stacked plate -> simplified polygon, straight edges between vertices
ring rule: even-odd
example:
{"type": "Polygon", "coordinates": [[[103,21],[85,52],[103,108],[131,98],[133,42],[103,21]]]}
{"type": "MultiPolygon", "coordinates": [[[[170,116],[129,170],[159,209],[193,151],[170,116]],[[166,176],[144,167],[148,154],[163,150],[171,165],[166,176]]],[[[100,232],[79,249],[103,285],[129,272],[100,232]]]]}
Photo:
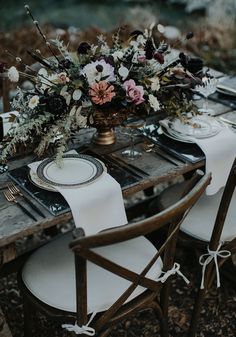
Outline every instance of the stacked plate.
{"type": "Polygon", "coordinates": [[[63,187],[70,188],[81,187],[91,183],[100,178],[103,173],[106,169],[105,165],[99,160],[93,157],[87,155],[75,154],[64,154],[62,160],[61,164],[59,167],[54,158],[47,159],[41,162],[37,168],[36,172],[31,169],[30,172],[30,178],[33,183],[39,187],[47,190],[56,192],[57,191],[56,187],[63,187]]]}
{"type": "Polygon", "coordinates": [[[228,77],[226,78],[221,82],[217,85],[217,90],[219,93],[234,97],[236,97],[236,78],[235,76],[233,77],[228,77]]]}
{"type": "Polygon", "coordinates": [[[202,116],[195,116],[189,119],[183,121],[178,118],[167,119],[160,121],[160,128],[159,132],[164,134],[170,138],[175,140],[184,142],[189,143],[195,143],[195,139],[200,139],[212,137],[216,135],[225,127],[223,123],[213,117],[201,115],[202,116]]]}

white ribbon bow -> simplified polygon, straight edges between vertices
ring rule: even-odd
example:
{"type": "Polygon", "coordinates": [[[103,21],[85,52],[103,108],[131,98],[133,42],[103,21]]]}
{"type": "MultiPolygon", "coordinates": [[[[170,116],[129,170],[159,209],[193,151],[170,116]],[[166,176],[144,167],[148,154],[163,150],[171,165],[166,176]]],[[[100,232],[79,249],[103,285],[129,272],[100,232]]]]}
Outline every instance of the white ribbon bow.
{"type": "Polygon", "coordinates": [[[217,282],[217,288],[220,287],[220,277],[219,268],[218,264],[217,257],[226,258],[230,256],[231,254],[231,252],[227,250],[220,250],[222,243],[220,243],[216,251],[213,251],[208,248],[210,247],[207,247],[208,251],[208,253],[204,254],[199,257],[199,262],[201,266],[202,264],[202,272],[201,289],[204,289],[204,281],[206,268],[209,263],[214,259],[215,266],[216,270],[217,282]]]}
{"type": "Polygon", "coordinates": [[[165,272],[161,272],[165,274],[156,280],[158,281],[161,281],[163,283],[172,275],[176,274],[176,273],[180,275],[188,285],[190,282],[183,274],[180,270],[180,264],[179,264],[175,262],[172,268],[172,269],[169,270],[165,272]]]}
{"type": "Polygon", "coordinates": [[[62,328],[65,328],[66,330],[75,332],[75,334],[85,334],[89,336],[94,336],[95,334],[95,329],[91,327],[89,327],[89,325],[95,316],[96,314],[96,312],[94,312],[91,316],[87,324],[86,325],[82,325],[82,327],[78,326],[77,321],[76,321],[74,325],[72,324],[64,324],[63,323],[62,328]]]}

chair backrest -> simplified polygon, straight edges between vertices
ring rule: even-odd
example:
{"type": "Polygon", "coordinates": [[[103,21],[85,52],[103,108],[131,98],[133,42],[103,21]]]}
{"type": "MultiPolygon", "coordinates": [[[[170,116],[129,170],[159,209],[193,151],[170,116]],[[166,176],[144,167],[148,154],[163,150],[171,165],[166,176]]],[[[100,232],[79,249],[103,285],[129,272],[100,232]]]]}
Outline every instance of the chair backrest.
{"type": "Polygon", "coordinates": [[[215,222],[210,241],[209,245],[209,249],[215,251],[217,248],[219,244],[223,229],[225,221],[231,201],[235,190],[236,182],[236,158],[235,158],[228,177],[223,193],[217,213],[215,222]]]}
{"type": "Polygon", "coordinates": [[[142,286],[155,296],[158,290],[162,288],[162,283],[150,279],[145,276],[157,260],[161,255],[163,262],[163,271],[166,271],[173,267],[176,242],[179,228],[182,220],[204,191],[209,183],[211,178],[210,173],[200,178],[189,192],[175,204],[159,213],[144,220],[124,226],[107,230],[91,236],[82,236],[73,240],[70,244],[70,248],[75,252],[75,259],[77,299],[77,321],[80,326],[86,324],[87,320],[87,285],[86,262],[89,261],[131,282],[131,284],[128,288],[106,312],[98,320],[95,325],[96,329],[100,329],[105,324],[113,318],[137,286],[142,286]],[[168,225],[168,234],[164,242],[150,261],[139,275],[111,261],[95,252],[93,248],[111,245],[136,238],[140,236],[144,236],[160,229],[168,225]]]}

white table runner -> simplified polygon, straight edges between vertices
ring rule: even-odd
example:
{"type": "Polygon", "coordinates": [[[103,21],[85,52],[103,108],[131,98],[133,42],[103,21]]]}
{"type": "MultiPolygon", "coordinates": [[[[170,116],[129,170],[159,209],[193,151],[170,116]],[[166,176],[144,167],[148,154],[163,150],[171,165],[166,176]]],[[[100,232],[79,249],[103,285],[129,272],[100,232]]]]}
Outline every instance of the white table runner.
{"type": "MultiPolygon", "coordinates": [[[[205,155],[206,161],[205,159],[206,173],[212,172],[212,179],[210,185],[207,187],[206,192],[207,195],[212,195],[218,192],[220,188],[224,187],[226,183],[231,167],[236,156],[236,133],[232,131],[229,127],[222,125],[220,132],[213,136],[204,138],[196,138],[191,135],[186,135],[185,139],[191,141],[195,143],[201,148],[205,155]]],[[[163,125],[168,132],[169,128],[169,119],[165,119],[160,121],[160,125],[163,125]]],[[[208,116],[202,116],[205,118],[208,116]]]]}
{"type": "Polygon", "coordinates": [[[212,137],[201,139],[194,139],[195,143],[201,148],[205,155],[206,159],[206,173],[211,172],[212,174],[212,179],[210,185],[207,187],[206,192],[207,195],[212,195],[218,192],[220,188],[225,186],[231,167],[236,156],[236,135],[229,127],[225,127],[216,135],[212,137]]]}
{"type": "MultiPolygon", "coordinates": [[[[102,172],[104,173],[96,180],[88,185],[72,188],[53,186],[57,191],[61,193],[68,203],[72,213],[76,227],[82,227],[84,230],[86,235],[91,235],[108,228],[115,227],[127,224],[127,219],[125,211],[121,188],[118,182],[106,172],[102,172]]],[[[37,167],[42,162],[38,161],[28,165],[36,174],[37,167]]],[[[71,151],[67,153],[78,153],[75,151],[71,151]]]]}

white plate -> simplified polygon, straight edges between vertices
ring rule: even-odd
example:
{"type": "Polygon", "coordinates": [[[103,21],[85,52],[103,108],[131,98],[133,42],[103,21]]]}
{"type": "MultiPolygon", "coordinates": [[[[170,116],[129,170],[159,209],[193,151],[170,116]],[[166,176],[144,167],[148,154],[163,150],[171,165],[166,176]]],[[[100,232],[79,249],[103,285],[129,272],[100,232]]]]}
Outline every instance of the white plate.
{"type": "Polygon", "coordinates": [[[44,189],[48,191],[57,192],[53,186],[43,181],[38,177],[36,173],[31,170],[30,169],[29,176],[29,177],[32,183],[38,187],[44,189]]]}
{"type": "Polygon", "coordinates": [[[87,155],[75,154],[63,154],[62,164],[60,168],[54,160],[54,158],[45,160],[38,166],[37,170],[37,174],[40,179],[48,184],[55,186],[64,187],[76,187],[86,185],[93,182],[101,176],[104,171],[104,165],[97,159],[87,155]]]}
{"type": "Polygon", "coordinates": [[[217,87],[216,91],[224,95],[235,97],[236,97],[236,93],[234,92],[232,92],[226,89],[222,89],[217,87]]]}
{"type": "Polygon", "coordinates": [[[174,140],[186,143],[191,143],[191,144],[195,143],[194,141],[190,140],[189,140],[185,137],[186,138],[176,137],[169,129],[169,132],[165,130],[165,128],[161,126],[158,128],[161,128],[161,132],[166,136],[174,140]]]}
{"type": "Polygon", "coordinates": [[[182,140],[186,136],[197,138],[206,138],[214,136],[220,132],[223,128],[223,123],[222,123],[213,117],[207,116],[196,116],[190,119],[189,123],[185,123],[180,120],[181,119],[176,118],[172,121],[169,122],[169,131],[177,138],[181,138],[182,140]]]}

